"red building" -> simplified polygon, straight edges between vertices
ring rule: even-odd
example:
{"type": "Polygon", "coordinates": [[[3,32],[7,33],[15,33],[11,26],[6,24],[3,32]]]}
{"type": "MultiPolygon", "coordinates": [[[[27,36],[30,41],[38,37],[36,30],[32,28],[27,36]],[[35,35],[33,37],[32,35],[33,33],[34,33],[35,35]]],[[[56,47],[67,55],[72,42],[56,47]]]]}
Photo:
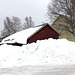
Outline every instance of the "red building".
{"type": "Polygon", "coordinates": [[[42,40],[50,38],[57,39],[59,38],[59,35],[49,24],[45,23],[47,24],[43,24],[41,28],[29,37],[28,36],[27,43],[37,42],[35,41],[39,40],[42,40]]]}
{"type": "Polygon", "coordinates": [[[3,39],[2,43],[5,43],[9,45],[13,45],[22,46],[24,44],[33,43],[31,42],[36,42],[38,40],[42,40],[50,38],[57,39],[59,38],[59,34],[48,24],[46,24],[48,23],[44,24],[30,28],[27,29],[19,32],[8,37],[4,39],[3,39]]]}

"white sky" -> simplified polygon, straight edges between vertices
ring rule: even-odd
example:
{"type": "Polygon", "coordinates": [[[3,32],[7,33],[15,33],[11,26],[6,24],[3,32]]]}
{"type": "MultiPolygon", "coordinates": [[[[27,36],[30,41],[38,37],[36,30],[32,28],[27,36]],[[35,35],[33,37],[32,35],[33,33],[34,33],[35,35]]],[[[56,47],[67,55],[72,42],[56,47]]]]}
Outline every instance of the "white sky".
{"type": "Polygon", "coordinates": [[[8,17],[12,16],[16,16],[24,20],[25,17],[27,16],[31,16],[35,23],[36,24],[41,24],[41,22],[46,22],[46,16],[45,16],[47,12],[47,6],[50,1],[51,0],[1,0],[0,3],[0,31],[2,27],[3,18],[4,20],[6,16],[10,16],[8,17]]]}

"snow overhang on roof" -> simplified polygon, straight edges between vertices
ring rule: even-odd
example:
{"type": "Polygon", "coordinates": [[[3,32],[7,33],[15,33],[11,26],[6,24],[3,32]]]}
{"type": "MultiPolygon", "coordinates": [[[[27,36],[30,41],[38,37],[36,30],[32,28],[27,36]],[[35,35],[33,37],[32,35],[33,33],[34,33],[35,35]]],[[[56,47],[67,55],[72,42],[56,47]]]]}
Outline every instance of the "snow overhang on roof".
{"type": "Polygon", "coordinates": [[[23,30],[14,34],[9,36],[4,39],[3,39],[1,43],[15,43],[15,42],[23,44],[27,44],[27,39],[37,32],[46,25],[48,24],[46,23],[41,25],[40,25],[30,28],[29,28],[25,30],[23,30]]]}

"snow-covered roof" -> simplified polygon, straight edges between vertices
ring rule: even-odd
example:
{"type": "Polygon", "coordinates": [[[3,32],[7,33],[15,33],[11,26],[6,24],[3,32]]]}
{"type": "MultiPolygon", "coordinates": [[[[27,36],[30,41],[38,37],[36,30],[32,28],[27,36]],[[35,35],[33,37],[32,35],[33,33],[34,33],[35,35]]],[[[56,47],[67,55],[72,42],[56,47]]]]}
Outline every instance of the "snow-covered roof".
{"type": "Polygon", "coordinates": [[[32,35],[39,30],[44,26],[48,24],[47,23],[45,24],[44,24],[30,28],[23,30],[14,34],[7,37],[3,39],[1,43],[16,43],[14,42],[25,44],[27,43],[27,39],[32,35]]]}

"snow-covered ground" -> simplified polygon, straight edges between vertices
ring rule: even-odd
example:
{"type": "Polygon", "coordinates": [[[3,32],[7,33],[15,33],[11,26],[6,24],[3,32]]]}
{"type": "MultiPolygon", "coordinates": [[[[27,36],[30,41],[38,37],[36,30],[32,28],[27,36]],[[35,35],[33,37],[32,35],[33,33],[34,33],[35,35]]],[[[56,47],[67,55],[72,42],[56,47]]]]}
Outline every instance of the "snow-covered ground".
{"type": "Polygon", "coordinates": [[[50,39],[47,40],[37,41],[37,43],[35,43],[24,45],[21,47],[17,46],[7,45],[5,44],[0,46],[0,66],[1,68],[5,67],[3,68],[8,67],[12,67],[17,66],[15,67],[22,66],[27,66],[32,65],[30,66],[39,65],[62,65],[75,64],[75,43],[73,42],[71,42],[65,39],[61,39],[55,40],[50,38],[50,39]]]}
{"type": "Polygon", "coordinates": [[[75,75],[75,42],[71,42],[65,39],[61,39],[55,40],[51,38],[47,40],[43,40],[39,41],[38,39],[37,43],[33,43],[25,45],[24,45],[21,47],[17,46],[7,45],[5,44],[0,46],[0,75],[42,75],[40,74],[45,75],[75,75]]]}
{"type": "Polygon", "coordinates": [[[58,67],[54,66],[55,67],[47,66],[29,66],[25,67],[27,66],[18,67],[8,68],[4,68],[0,69],[0,75],[75,75],[75,65],[69,65],[65,66],[56,66],[58,67]]]}

